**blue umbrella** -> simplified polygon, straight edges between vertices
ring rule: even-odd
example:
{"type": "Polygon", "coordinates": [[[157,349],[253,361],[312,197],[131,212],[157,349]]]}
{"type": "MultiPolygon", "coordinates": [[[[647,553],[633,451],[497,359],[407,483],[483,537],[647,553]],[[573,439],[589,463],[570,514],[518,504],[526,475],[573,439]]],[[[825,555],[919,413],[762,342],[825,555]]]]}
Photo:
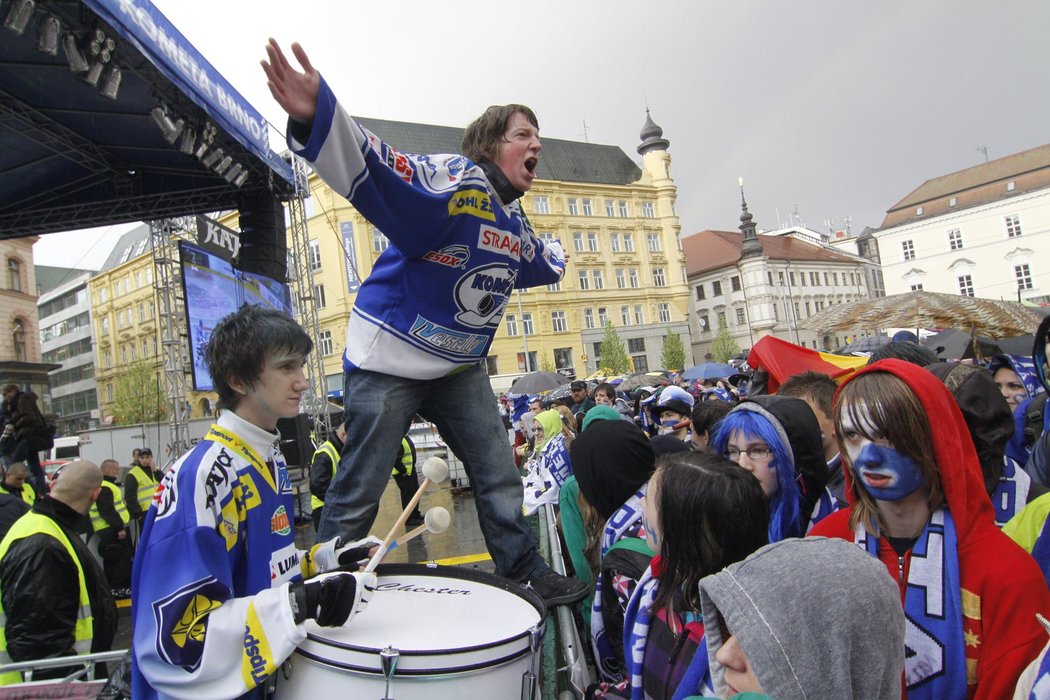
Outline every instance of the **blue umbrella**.
{"type": "Polygon", "coordinates": [[[682,374],[682,378],[690,381],[714,379],[723,379],[735,374],[740,374],[739,370],[728,364],[712,362],[707,362],[686,369],[682,374]]]}

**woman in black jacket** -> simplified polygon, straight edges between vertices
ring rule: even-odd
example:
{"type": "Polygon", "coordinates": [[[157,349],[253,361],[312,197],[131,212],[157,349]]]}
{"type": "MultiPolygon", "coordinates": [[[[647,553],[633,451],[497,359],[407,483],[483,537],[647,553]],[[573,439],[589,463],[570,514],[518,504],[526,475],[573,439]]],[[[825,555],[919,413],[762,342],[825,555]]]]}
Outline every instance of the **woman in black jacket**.
{"type": "Polygon", "coordinates": [[[46,429],[45,420],[37,404],[37,396],[31,392],[23,392],[16,384],[8,384],[3,388],[4,410],[8,417],[8,423],[4,430],[5,441],[10,434],[14,445],[10,461],[24,461],[30,469],[32,485],[40,496],[47,493],[46,480],[39,458],[39,451],[33,448],[46,429]]]}

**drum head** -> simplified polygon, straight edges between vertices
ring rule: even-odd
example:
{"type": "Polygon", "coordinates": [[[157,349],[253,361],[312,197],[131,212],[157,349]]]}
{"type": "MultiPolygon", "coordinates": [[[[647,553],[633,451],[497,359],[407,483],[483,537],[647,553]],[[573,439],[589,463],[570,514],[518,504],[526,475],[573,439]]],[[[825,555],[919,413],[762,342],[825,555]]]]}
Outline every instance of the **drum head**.
{"type": "Polygon", "coordinates": [[[337,628],[320,627],[311,621],[307,622],[308,637],[296,652],[314,661],[352,671],[382,674],[379,651],[391,647],[400,652],[396,675],[447,673],[471,670],[506,662],[529,652],[529,630],[542,624],[545,614],[544,603],[535,593],[507,580],[483,572],[431,565],[391,564],[377,567],[378,586],[365,610],[352,618],[347,625],[337,628]]]}

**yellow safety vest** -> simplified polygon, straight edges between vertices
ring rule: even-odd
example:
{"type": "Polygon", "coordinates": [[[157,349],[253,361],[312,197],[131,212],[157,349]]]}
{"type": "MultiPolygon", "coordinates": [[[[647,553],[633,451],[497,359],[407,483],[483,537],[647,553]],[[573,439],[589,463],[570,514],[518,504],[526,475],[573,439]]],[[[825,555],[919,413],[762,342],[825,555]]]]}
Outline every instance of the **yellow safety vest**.
{"type": "MultiPolygon", "coordinates": [[[[0,544],[0,560],[5,556],[14,541],[38,534],[46,534],[56,539],[62,544],[77,567],[79,590],[79,609],[74,630],[74,649],[78,655],[90,653],[93,631],[93,618],[85,575],[75,551],[65,534],[55,521],[45,515],[31,511],[16,521],[0,544]]],[[[14,663],[7,651],[6,628],[7,617],[0,598],[0,664],[14,663]]],[[[0,675],[0,685],[9,685],[22,682],[21,672],[10,672],[0,675]]]]}
{"type": "MultiPolygon", "coordinates": [[[[120,488],[114,483],[103,479],[102,487],[111,491],[113,496],[114,507],[125,527],[130,521],[130,515],[123,498],[120,488]]],[[[99,511],[96,503],[91,506],[89,514],[94,533],[110,527],[99,511]]]]}
{"type": "MultiPolygon", "coordinates": [[[[311,464],[319,455],[324,454],[328,456],[332,464],[332,478],[334,478],[339,460],[339,455],[334,446],[330,441],[325,441],[316,450],[311,460],[311,464]]],[[[312,509],[318,509],[324,507],[324,501],[311,493],[311,505],[312,509]]]]}
{"type": "MultiPolygon", "coordinates": [[[[27,481],[23,486],[20,496],[24,502],[31,506],[34,504],[36,496],[35,488],[27,481]]],[[[11,491],[7,486],[0,482],[0,490],[11,495],[18,495],[11,491]]]]}
{"type": "MultiPolygon", "coordinates": [[[[401,464],[404,471],[404,475],[409,476],[414,473],[414,459],[407,438],[403,438],[401,445],[403,453],[401,459],[401,464]]],[[[397,476],[401,474],[396,467],[392,469],[392,476],[397,476]]]]}
{"type": "Polygon", "coordinates": [[[141,510],[144,514],[148,510],[158,485],[158,483],[152,479],[152,469],[149,473],[140,465],[136,464],[129,471],[125,478],[133,477],[136,481],[137,485],[136,499],[141,510]]]}

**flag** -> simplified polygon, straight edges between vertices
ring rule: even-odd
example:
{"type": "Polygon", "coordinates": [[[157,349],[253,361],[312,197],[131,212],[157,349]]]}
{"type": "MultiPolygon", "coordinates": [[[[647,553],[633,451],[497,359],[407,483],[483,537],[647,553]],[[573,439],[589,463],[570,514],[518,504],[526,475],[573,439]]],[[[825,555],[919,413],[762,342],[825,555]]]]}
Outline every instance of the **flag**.
{"type": "Polygon", "coordinates": [[[779,386],[791,376],[807,370],[828,374],[840,384],[859,368],[867,364],[867,357],[841,356],[799,346],[772,336],[765,336],[755,343],[748,356],[747,363],[752,369],[765,371],[769,375],[768,386],[769,393],[775,393],[779,386]]]}

